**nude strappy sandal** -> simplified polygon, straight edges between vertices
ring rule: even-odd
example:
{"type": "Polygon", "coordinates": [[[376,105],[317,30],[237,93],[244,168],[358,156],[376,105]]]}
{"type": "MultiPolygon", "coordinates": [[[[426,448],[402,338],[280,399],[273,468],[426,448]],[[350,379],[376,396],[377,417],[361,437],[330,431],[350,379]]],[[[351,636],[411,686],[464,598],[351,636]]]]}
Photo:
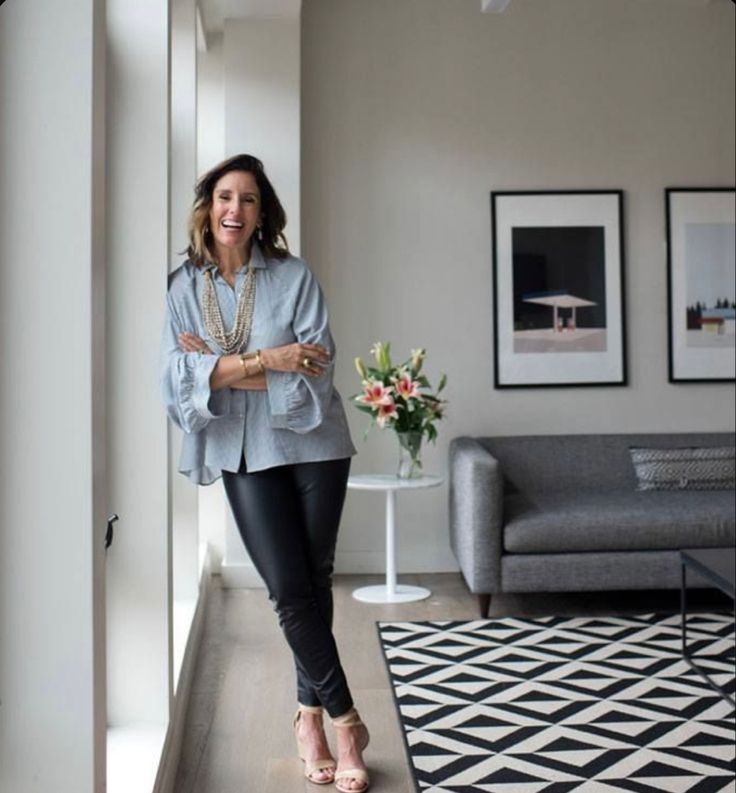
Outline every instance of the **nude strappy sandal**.
{"type": "MultiPolygon", "coordinates": [[[[370,788],[370,781],[368,773],[365,769],[354,768],[340,771],[335,774],[335,784],[336,790],[340,793],[364,793],[370,788]],[[345,782],[352,780],[363,783],[363,787],[355,788],[344,787],[341,782],[345,782]]],[[[353,709],[346,714],[332,721],[333,726],[338,729],[360,726],[364,726],[364,739],[360,748],[361,753],[368,746],[369,740],[369,734],[357,711],[353,709]]]]}
{"type": "Polygon", "coordinates": [[[315,707],[300,705],[295,715],[293,722],[294,731],[298,749],[299,756],[304,764],[304,775],[307,780],[313,784],[318,785],[328,785],[334,782],[336,766],[336,762],[332,757],[311,761],[307,761],[303,754],[302,744],[299,738],[298,732],[298,728],[302,713],[310,713],[322,716],[323,711],[322,707],[315,707]],[[318,779],[312,778],[314,774],[320,771],[330,773],[325,779],[318,779]]]}

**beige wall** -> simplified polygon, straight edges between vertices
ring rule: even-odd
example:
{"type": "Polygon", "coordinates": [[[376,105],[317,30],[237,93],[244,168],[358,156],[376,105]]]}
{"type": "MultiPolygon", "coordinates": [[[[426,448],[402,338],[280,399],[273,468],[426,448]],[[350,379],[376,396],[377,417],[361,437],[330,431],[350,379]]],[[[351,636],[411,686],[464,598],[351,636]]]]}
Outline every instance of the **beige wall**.
{"type": "MultiPolygon", "coordinates": [[[[477,0],[309,0],[303,4],[302,65],[302,248],[324,286],[340,353],[336,383],[345,397],[358,389],[352,361],[378,338],[391,340],[398,353],[420,345],[428,348],[428,374],[449,373],[451,409],[427,461],[429,470],[446,470],[447,443],[458,434],[498,434],[731,429],[734,425],[734,388],[729,385],[672,385],[667,382],[666,283],[663,190],[666,186],[729,185],[734,176],[734,6],[721,0],[515,0],[503,15],[482,15],[477,0]],[[629,387],[493,391],[490,191],[496,189],[548,189],[620,188],[625,190],[625,236],[629,387]]],[[[446,488],[402,496],[399,503],[400,571],[454,568],[447,541],[446,488]]],[[[382,504],[377,494],[351,493],[348,500],[337,562],[341,569],[382,569],[382,504]]],[[[363,443],[364,415],[348,407],[358,451],[353,471],[392,470],[396,440],[376,431],[363,443]]]]}

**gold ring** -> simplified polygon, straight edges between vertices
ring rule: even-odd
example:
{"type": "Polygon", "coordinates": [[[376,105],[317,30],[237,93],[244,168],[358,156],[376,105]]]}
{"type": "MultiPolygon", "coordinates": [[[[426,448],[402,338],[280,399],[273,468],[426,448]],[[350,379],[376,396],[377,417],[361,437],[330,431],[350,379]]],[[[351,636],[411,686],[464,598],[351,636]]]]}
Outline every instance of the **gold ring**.
{"type": "Polygon", "coordinates": [[[311,359],[308,357],[304,357],[302,363],[305,369],[306,368],[310,368],[312,363],[311,359]]]}

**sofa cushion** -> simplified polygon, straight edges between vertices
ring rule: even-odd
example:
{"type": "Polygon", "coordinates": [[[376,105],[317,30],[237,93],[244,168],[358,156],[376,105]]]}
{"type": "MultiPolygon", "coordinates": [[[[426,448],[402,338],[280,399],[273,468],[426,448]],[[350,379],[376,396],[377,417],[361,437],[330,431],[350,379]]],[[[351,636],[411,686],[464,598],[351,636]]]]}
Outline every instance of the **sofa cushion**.
{"type": "Polygon", "coordinates": [[[691,447],[668,449],[631,447],[630,452],[636,475],[638,490],[713,490],[728,489],[733,490],[736,486],[736,447],[691,447]]]}
{"type": "Polygon", "coordinates": [[[501,464],[506,494],[519,493],[563,492],[633,490],[637,487],[629,450],[631,446],[656,448],[722,446],[735,445],[734,433],[656,433],[652,434],[631,434],[512,436],[476,439],[501,464]]]}
{"type": "Polygon", "coordinates": [[[633,491],[515,494],[504,498],[504,549],[510,553],[539,553],[675,549],[689,547],[707,547],[732,546],[736,544],[736,527],[734,491],[633,491]]]}

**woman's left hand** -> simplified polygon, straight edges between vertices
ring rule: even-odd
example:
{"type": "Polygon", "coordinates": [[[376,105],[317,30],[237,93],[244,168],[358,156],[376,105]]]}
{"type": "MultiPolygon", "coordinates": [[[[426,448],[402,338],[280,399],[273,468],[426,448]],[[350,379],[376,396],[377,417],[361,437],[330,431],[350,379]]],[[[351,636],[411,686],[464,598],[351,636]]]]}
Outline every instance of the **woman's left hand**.
{"type": "Polygon", "coordinates": [[[181,349],[185,352],[196,352],[209,355],[214,354],[213,352],[202,339],[195,334],[185,332],[178,334],[177,338],[181,349]]]}
{"type": "Polygon", "coordinates": [[[265,368],[284,372],[296,372],[312,377],[322,376],[330,362],[330,356],[328,351],[324,346],[317,344],[295,342],[285,345],[261,350],[261,359],[265,368]]]}

